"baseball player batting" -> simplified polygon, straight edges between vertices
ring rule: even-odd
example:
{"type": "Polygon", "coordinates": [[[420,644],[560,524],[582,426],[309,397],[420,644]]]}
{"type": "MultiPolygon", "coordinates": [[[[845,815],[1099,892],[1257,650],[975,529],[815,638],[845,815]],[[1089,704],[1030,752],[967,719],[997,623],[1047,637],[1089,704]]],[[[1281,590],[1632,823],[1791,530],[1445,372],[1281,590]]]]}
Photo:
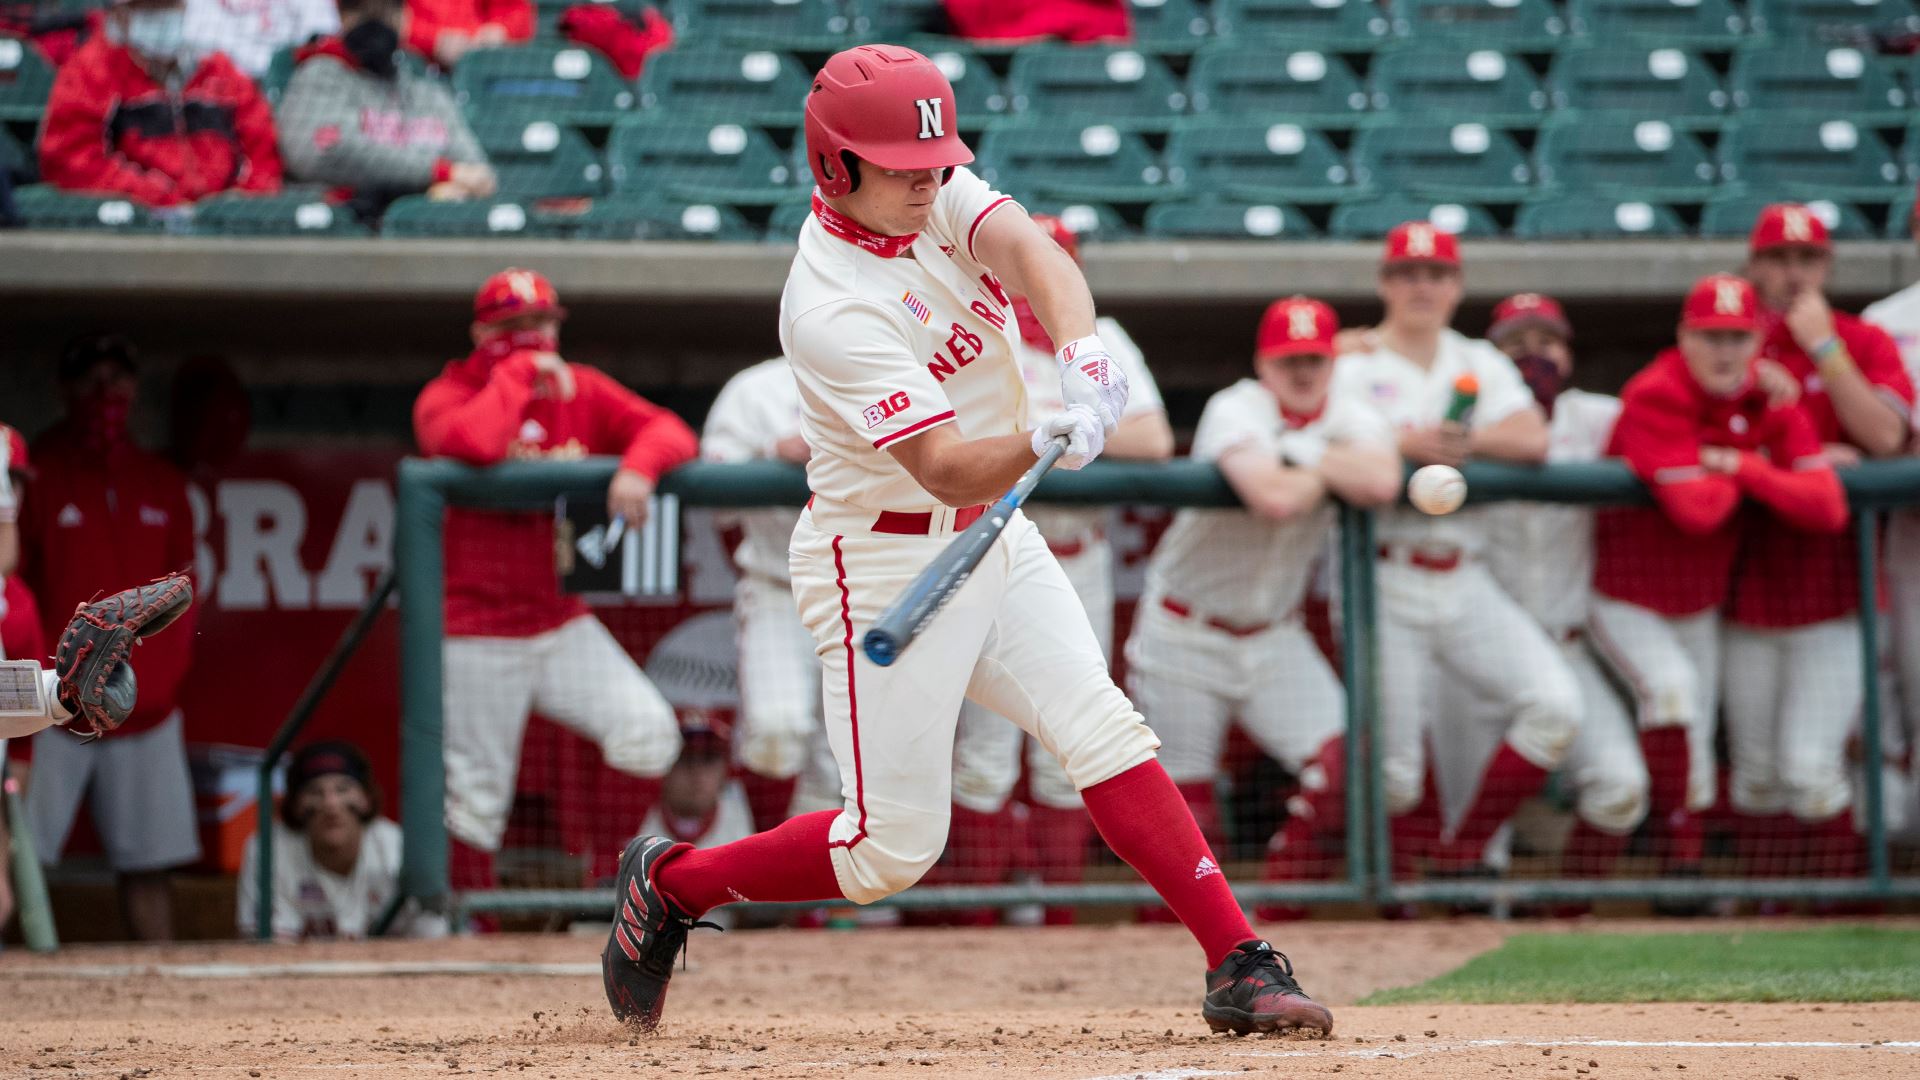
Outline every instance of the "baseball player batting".
{"type": "Polygon", "coordinates": [[[993,501],[1064,439],[1063,467],[1078,468],[1097,457],[1126,407],[1127,383],[1096,333],[1093,301],[1076,264],[1012,202],[963,167],[973,156],[959,137],[952,88],[933,63],[912,49],[872,44],[835,54],[815,77],[806,107],[805,145],[817,188],[781,304],[781,339],[799,382],[813,496],[793,534],[790,563],[797,602],[823,666],[823,712],[843,782],[844,808],[795,817],[773,831],[704,851],[660,837],[636,837],[621,858],[618,916],[602,956],[606,991],[615,1016],[652,1027],[660,1018],[674,960],[703,913],[733,900],[870,902],[910,886],[938,859],[948,829],[954,732],[961,702],[969,697],[1019,724],[1058,757],[1106,842],[1156,888],[1202,945],[1209,966],[1202,1013],[1215,1030],[1332,1029],[1332,1016],[1297,985],[1288,960],[1254,935],[1177,790],[1155,757],[1158,741],[1111,679],[1085,612],[1037,530],[1015,512],[964,584],[903,657],[882,668],[856,645],[875,617],[993,501]],[[1064,410],[1026,430],[1026,395],[1017,363],[1010,290],[1025,295],[1059,349],[1064,410]]]}

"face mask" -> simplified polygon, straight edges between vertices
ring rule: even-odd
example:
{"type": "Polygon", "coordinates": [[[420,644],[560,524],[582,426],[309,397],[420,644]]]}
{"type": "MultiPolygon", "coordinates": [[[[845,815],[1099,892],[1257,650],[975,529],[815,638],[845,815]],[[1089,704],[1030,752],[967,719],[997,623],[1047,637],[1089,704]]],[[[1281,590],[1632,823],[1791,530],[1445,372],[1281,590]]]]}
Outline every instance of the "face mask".
{"type": "Polygon", "coordinates": [[[154,60],[176,60],[183,54],[185,14],[183,7],[166,9],[142,9],[128,12],[123,42],[137,53],[154,60]]]}
{"type": "Polygon", "coordinates": [[[1516,359],[1516,366],[1538,402],[1550,417],[1552,413],[1554,400],[1565,387],[1568,380],[1566,375],[1552,359],[1538,355],[1529,355],[1516,359]]]}
{"type": "Polygon", "coordinates": [[[388,22],[377,19],[370,19],[360,23],[343,35],[342,44],[358,66],[376,77],[390,79],[397,74],[396,53],[399,47],[399,37],[396,29],[388,22]]]}
{"type": "Polygon", "coordinates": [[[520,351],[558,352],[559,340],[557,332],[553,332],[534,329],[522,329],[491,337],[478,348],[481,354],[493,360],[499,360],[520,351]]]}
{"type": "Polygon", "coordinates": [[[91,450],[105,454],[116,453],[130,445],[128,425],[131,402],[123,396],[104,391],[96,391],[81,401],[76,412],[76,418],[81,426],[83,443],[91,450]]]}

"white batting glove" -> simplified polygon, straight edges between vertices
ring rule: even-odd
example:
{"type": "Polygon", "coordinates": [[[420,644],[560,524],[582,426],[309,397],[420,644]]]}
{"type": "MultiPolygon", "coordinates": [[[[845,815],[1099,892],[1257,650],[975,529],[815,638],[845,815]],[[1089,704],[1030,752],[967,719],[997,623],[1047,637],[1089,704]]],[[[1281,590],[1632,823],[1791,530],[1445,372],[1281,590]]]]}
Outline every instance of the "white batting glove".
{"type": "Polygon", "coordinates": [[[1069,439],[1067,448],[1055,466],[1070,471],[1081,469],[1096,458],[1104,448],[1105,434],[1100,421],[1092,410],[1084,405],[1074,404],[1044,421],[1032,431],[1032,444],[1036,457],[1042,456],[1056,437],[1065,436],[1069,439]]]}
{"type": "Polygon", "coordinates": [[[1067,406],[1081,405],[1093,410],[1106,434],[1111,436],[1125,410],[1129,395],[1128,378],[1096,335],[1087,335],[1058,349],[1056,356],[1061,365],[1062,397],[1067,406]]]}
{"type": "Polygon", "coordinates": [[[1306,469],[1316,469],[1328,447],[1327,439],[1321,434],[1302,431],[1287,431],[1279,437],[1279,451],[1282,461],[1293,466],[1306,469]]]}
{"type": "Polygon", "coordinates": [[[11,477],[11,448],[10,441],[5,435],[5,428],[0,426],[0,523],[14,522],[17,518],[18,504],[11,477]]]}

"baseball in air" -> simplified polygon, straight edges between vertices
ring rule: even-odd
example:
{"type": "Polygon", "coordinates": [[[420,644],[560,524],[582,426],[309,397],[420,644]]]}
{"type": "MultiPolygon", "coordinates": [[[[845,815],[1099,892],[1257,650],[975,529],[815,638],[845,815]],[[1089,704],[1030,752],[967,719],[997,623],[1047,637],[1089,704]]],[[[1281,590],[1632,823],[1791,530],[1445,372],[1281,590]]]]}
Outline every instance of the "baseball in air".
{"type": "Polygon", "coordinates": [[[1407,484],[1407,496],[1412,505],[1424,513],[1437,516],[1451,513],[1463,505],[1467,492],[1466,480],[1457,468],[1446,465],[1434,464],[1422,467],[1413,473],[1407,484]]]}

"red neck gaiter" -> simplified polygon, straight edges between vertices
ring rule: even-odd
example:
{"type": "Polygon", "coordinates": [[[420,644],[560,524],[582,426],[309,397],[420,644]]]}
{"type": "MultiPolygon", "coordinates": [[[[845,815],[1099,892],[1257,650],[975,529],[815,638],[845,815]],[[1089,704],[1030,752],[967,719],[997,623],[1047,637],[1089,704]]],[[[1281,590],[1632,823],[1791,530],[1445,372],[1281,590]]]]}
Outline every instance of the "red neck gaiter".
{"type": "Polygon", "coordinates": [[[917,238],[918,232],[902,236],[887,236],[874,232],[829,206],[817,192],[812,197],[812,212],[826,230],[835,236],[883,258],[895,258],[908,250],[917,238]]]}
{"type": "Polygon", "coordinates": [[[523,329],[496,335],[478,345],[473,355],[481,360],[487,368],[518,351],[557,352],[559,343],[557,333],[532,329],[523,329]]]}

